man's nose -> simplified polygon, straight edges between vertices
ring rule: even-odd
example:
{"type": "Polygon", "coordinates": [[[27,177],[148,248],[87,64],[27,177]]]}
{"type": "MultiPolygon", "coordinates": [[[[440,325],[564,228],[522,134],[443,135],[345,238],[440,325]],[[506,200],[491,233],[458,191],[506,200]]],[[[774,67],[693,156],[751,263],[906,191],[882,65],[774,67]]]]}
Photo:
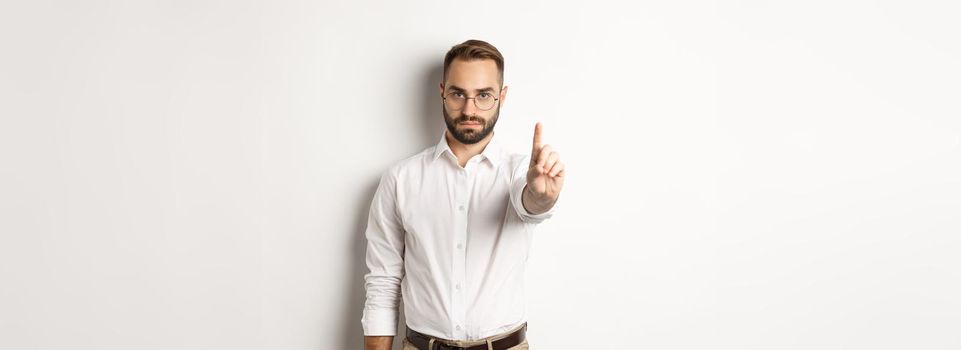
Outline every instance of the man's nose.
{"type": "Polygon", "coordinates": [[[462,112],[463,114],[472,116],[478,114],[479,110],[476,106],[475,101],[474,99],[466,99],[465,102],[462,112]]]}

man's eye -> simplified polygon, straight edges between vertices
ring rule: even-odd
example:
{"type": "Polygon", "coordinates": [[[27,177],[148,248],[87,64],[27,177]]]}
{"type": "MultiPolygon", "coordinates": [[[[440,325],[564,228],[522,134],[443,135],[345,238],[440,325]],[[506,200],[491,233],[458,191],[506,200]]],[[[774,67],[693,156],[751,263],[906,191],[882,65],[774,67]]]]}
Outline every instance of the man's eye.
{"type": "Polygon", "coordinates": [[[455,98],[464,98],[464,97],[463,93],[458,92],[455,92],[451,93],[451,96],[455,98]]]}
{"type": "Polygon", "coordinates": [[[492,95],[488,93],[482,93],[478,95],[478,98],[483,99],[488,99],[492,97],[492,95]]]}

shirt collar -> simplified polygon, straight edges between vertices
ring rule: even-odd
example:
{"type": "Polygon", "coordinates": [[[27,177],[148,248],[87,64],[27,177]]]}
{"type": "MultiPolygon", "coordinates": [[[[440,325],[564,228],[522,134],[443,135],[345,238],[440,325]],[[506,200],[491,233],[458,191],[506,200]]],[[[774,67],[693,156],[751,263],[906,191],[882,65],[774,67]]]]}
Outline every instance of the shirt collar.
{"type": "MultiPolygon", "coordinates": [[[[496,165],[499,161],[501,157],[501,147],[496,132],[492,131],[491,139],[481,154],[484,158],[491,162],[492,165],[496,165]]],[[[433,159],[437,159],[441,154],[446,152],[449,153],[456,158],[451,149],[446,139],[446,129],[441,135],[440,139],[436,146],[435,146],[433,159]]]]}

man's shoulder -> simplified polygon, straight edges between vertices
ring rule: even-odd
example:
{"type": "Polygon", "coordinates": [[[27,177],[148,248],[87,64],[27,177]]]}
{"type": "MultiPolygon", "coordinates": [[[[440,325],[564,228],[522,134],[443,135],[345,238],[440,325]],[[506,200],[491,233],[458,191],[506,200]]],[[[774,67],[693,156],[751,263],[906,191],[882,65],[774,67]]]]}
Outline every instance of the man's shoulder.
{"type": "Polygon", "coordinates": [[[506,154],[507,163],[515,167],[521,164],[525,164],[530,162],[529,158],[530,154],[511,152],[505,152],[506,154]]]}
{"type": "Polygon", "coordinates": [[[390,176],[396,179],[397,177],[412,171],[417,171],[423,169],[426,164],[432,159],[435,146],[430,146],[419,152],[410,156],[394,162],[389,166],[385,172],[385,176],[390,176]]]}

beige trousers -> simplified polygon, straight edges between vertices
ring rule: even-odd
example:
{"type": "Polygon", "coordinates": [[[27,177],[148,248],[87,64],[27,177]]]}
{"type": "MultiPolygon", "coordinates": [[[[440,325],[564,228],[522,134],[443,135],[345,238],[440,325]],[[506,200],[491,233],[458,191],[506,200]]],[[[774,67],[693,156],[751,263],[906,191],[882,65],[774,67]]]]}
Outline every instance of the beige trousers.
{"type": "MultiPolygon", "coordinates": [[[[451,345],[465,347],[486,344],[503,338],[510,334],[516,330],[524,326],[522,325],[516,328],[497,335],[492,336],[487,338],[470,341],[453,341],[451,345]]],[[[509,350],[529,350],[528,340],[524,340],[523,342],[513,347],[509,348],[509,350]]],[[[405,338],[403,341],[403,350],[419,350],[405,338]]]]}

